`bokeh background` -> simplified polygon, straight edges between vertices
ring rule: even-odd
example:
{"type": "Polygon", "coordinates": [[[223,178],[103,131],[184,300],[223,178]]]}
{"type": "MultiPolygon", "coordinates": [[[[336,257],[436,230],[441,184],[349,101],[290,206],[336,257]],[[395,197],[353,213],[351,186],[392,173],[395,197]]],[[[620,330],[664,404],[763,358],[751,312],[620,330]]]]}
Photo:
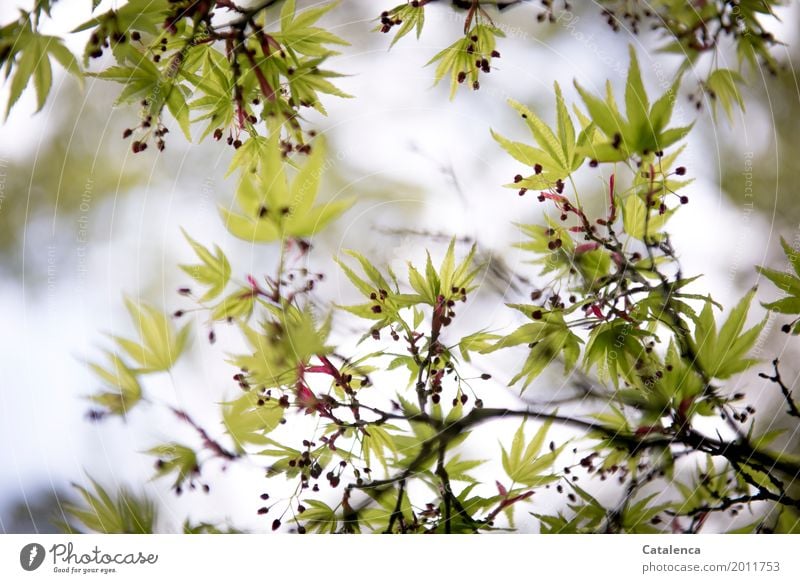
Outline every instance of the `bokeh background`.
{"type": "MultiPolygon", "coordinates": [[[[210,495],[174,497],[168,480],[149,482],[153,459],[140,452],[160,442],[192,433],[155,409],[135,412],[128,421],[89,422],[87,396],[100,386],[86,365],[109,345],[108,333],[127,333],[131,327],[121,299],[136,294],[172,311],[181,305],[175,290],[187,280],[175,266],[192,258],[179,226],[203,243],[219,242],[239,274],[269,272],[275,250],[251,247],[233,239],[221,228],[216,205],[229,203],[235,179],[224,177],[233,150],[216,143],[191,144],[172,131],[165,152],[134,155],[120,137],[138,112],[114,105],[117,86],[87,78],[84,89],[59,69],[46,107],[36,115],[32,90],[25,93],[0,132],[0,532],[51,532],[63,500],[74,498],[70,482],[86,483],[88,474],[111,488],[128,483],[158,500],[164,528],[178,529],[186,515],[264,531],[251,502],[264,485],[247,477],[259,469],[232,466],[212,478],[210,495]]],[[[521,198],[503,186],[519,169],[491,138],[489,127],[516,139],[530,139],[505,101],[510,96],[553,119],[552,82],[559,81],[569,102],[575,100],[572,78],[595,90],[607,79],[622,87],[630,42],[636,47],[649,90],[662,90],[679,61],[653,51],[664,42],[653,36],[610,31],[593,2],[577,3],[571,23],[537,24],[535,7],[527,4],[498,14],[496,22],[508,35],[499,48],[503,56],[477,92],[461,91],[451,103],[445,86],[432,87],[432,69],[423,64],[460,34],[463,21],[446,6],[432,6],[421,41],[408,37],[388,51],[389,38],[374,31],[377,15],[392,1],[346,0],[324,22],[351,43],[330,67],[348,74],[338,85],[356,99],[326,98],[329,116],[310,119],[328,140],[334,165],[324,176],[322,198],[353,194],[360,202],[315,241],[310,265],[329,275],[320,293],[335,301],[347,301],[353,293],[330,260],[343,248],[358,248],[378,264],[391,264],[401,272],[407,259],[419,257],[425,247],[437,249],[452,235],[475,240],[490,264],[479,299],[462,317],[471,329],[509,325],[513,317],[501,302],[523,298],[531,289],[510,273],[520,273],[535,283],[537,274],[513,246],[521,237],[513,222],[536,222],[543,211],[533,196],[521,198]]],[[[776,54],[783,67],[775,79],[763,71],[749,72],[745,114],[714,125],[708,112],[697,112],[683,93],[676,111],[677,122],[698,121],[682,160],[696,180],[687,190],[691,203],[670,225],[686,275],[705,274],[700,288],[727,306],[757,281],[754,264],[783,265],[777,236],[793,240],[800,231],[796,186],[800,183],[800,95],[795,65],[800,53],[800,11],[794,1],[781,11],[773,33],[787,43],[776,54]]],[[[223,356],[239,342],[219,326],[219,343],[208,346],[204,321],[198,316],[191,350],[170,377],[156,382],[151,392],[180,404],[202,424],[222,435],[216,404],[238,391],[223,356]]],[[[90,17],[90,0],[60,0],[45,31],[62,35],[90,17]]],[[[763,358],[783,357],[786,379],[794,380],[800,367],[773,321],[757,348],[763,358]]],[[[767,423],[781,407],[774,388],[749,381],[746,389],[767,423]]],[[[10,21],[23,0],[1,2],[0,22],[10,21]]],[[[86,35],[69,35],[68,46],[81,55],[86,35]]],[[[553,377],[545,379],[536,398],[546,402],[553,377]]],[[[508,379],[499,360],[494,376],[508,379]]],[[[496,456],[496,438],[484,450],[496,456]]],[[[700,62],[700,78],[709,64],[700,62]]]]}

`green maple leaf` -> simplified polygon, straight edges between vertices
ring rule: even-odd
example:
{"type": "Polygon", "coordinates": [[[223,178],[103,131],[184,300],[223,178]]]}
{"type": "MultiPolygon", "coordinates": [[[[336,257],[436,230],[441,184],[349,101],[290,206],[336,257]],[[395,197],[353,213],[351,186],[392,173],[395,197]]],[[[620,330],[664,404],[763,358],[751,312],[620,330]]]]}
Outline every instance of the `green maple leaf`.
{"type": "Polygon", "coordinates": [[[19,99],[24,91],[32,82],[36,92],[37,103],[36,112],[44,107],[52,85],[52,75],[51,56],[69,72],[81,79],[82,74],[77,60],[58,37],[42,35],[32,31],[30,21],[21,26],[16,23],[2,29],[3,37],[0,41],[0,50],[7,48],[9,52],[6,58],[6,72],[7,76],[14,71],[9,87],[9,95],[5,115],[7,119],[11,109],[19,99]]]}
{"type": "Polygon", "coordinates": [[[246,163],[247,168],[254,166],[260,170],[256,172],[243,171],[236,194],[236,201],[240,212],[234,212],[224,207],[220,208],[223,221],[230,232],[237,237],[252,242],[266,243],[291,238],[309,237],[323,229],[332,221],[348,209],[355,201],[351,198],[319,204],[315,204],[321,177],[325,170],[326,154],[325,142],[321,139],[317,140],[307,161],[301,166],[292,183],[287,179],[279,142],[279,133],[275,130],[270,138],[251,138],[239,151],[248,148],[247,153],[234,163],[246,163]]]}
{"type": "Polygon", "coordinates": [[[756,290],[752,288],[731,312],[725,323],[718,331],[713,315],[711,302],[706,303],[697,320],[694,337],[692,341],[694,351],[701,367],[710,378],[727,378],[756,364],[758,360],[747,357],[767,321],[766,318],[748,330],[743,332],[745,322],[749,307],[756,290]]]}
{"type": "Polygon", "coordinates": [[[525,419],[515,433],[509,452],[502,448],[502,465],[508,476],[516,483],[531,487],[537,487],[559,480],[557,475],[544,473],[552,467],[565,445],[540,455],[548,431],[553,422],[546,421],[526,446],[524,430],[525,419]]]}
{"type": "Polygon", "coordinates": [[[604,99],[586,91],[576,80],[575,85],[587,109],[590,119],[605,136],[606,140],[602,142],[589,144],[581,148],[586,156],[601,162],[612,162],[625,160],[634,154],[646,155],[663,150],[684,137],[693,125],[676,128],[666,128],[672,116],[681,77],[676,79],[671,87],[655,102],[651,105],[644,87],[635,50],[630,46],[630,64],[625,93],[626,117],[621,114],[609,81],[606,86],[606,95],[604,99]]]}
{"type": "Polygon", "coordinates": [[[114,336],[116,342],[140,367],[137,371],[145,373],[166,371],[170,369],[185,349],[189,335],[189,324],[177,331],[170,318],[161,311],[151,305],[126,298],[125,303],[136,329],[137,335],[141,342],[120,337],[114,336]]]}
{"type": "Polygon", "coordinates": [[[552,362],[559,357],[563,358],[565,373],[573,368],[580,354],[580,344],[582,340],[569,329],[561,312],[544,312],[536,307],[512,304],[510,306],[522,312],[535,321],[521,326],[495,344],[480,351],[482,353],[489,353],[503,348],[525,344],[530,348],[529,354],[520,372],[513,377],[509,384],[512,385],[524,378],[523,390],[552,362]]]}
{"type": "Polygon", "coordinates": [[[136,374],[119,356],[111,352],[106,353],[111,366],[104,367],[96,363],[88,363],[94,373],[102,379],[111,390],[101,392],[90,396],[89,399],[106,410],[110,414],[123,416],[128,413],[142,398],[142,389],[136,374]]]}
{"type": "MultiPolygon", "coordinates": [[[[787,295],[779,300],[762,304],[767,309],[774,312],[796,315],[800,313],[800,255],[785,239],[781,238],[781,244],[794,273],[775,270],[760,266],[756,267],[757,271],[768,279],[787,295]]],[[[794,334],[800,333],[800,324],[796,324],[793,329],[794,334]]]]}
{"type": "Polygon", "coordinates": [[[198,243],[182,230],[185,237],[202,263],[189,265],[180,265],[181,269],[196,281],[201,284],[208,286],[206,293],[200,298],[201,302],[210,300],[221,294],[230,279],[231,267],[227,258],[220,248],[215,245],[214,253],[198,243]]]}
{"type": "Polygon", "coordinates": [[[588,124],[576,137],[576,131],[559,86],[555,84],[557,118],[555,131],[546,125],[538,116],[525,106],[513,100],[509,100],[509,104],[515,109],[526,122],[538,147],[534,147],[524,143],[512,141],[492,131],[492,136],[509,154],[529,168],[539,168],[538,172],[506,186],[510,188],[525,188],[540,190],[549,188],[558,181],[566,178],[579,168],[585,159],[584,151],[589,144],[595,128],[593,123],[588,124]]]}

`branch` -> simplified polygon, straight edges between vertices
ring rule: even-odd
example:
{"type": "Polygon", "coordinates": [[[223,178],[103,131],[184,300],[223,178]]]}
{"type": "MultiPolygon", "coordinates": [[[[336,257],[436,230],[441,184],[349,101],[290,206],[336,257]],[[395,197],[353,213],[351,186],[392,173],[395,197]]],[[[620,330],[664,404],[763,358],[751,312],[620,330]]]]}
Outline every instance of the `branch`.
{"type": "Polygon", "coordinates": [[[231,461],[238,459],[238,455],[225,448],[215,440],[185,412],[177,408],[171,407],[172,412],[180,419],[194,428],[199,434],[203,441],[204,446],[213,452],[218,456],[231,461]]]}
{"type": "Polygon", "coordinates": [[[774,373],[772,376],[765,373],[759,373],[760,377],[771,381],[779,386],[788,406],[787,414],[793,417],[800,418],[800,410],[797,403],[792,396],[791,391],[783,381],[779,371],[779,359],[775,358],[772,362],[774,373]]]}

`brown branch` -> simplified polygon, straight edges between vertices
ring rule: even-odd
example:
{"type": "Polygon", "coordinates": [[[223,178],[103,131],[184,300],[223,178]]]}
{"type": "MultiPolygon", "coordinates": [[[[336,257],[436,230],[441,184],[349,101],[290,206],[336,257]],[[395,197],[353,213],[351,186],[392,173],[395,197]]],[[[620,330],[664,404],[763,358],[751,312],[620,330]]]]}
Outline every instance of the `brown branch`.
{"type": "Polygon", "coordinates": [[[787,385],[783,381],[779,371],[779,359],[774,359],[772,363],[774,374],[771,376],[765,373],[759,373],[759,376],[768,380],[778,385],[788,406],[787,414],[793,417],[800,418],[800,410],[796,401],[793,399],[791,391],[787,385]]]}
{"type": "Polygon", "coordinates": [[[238,459],[240,456],[223,447],[220,443],[209,436],[205,429],[199,425],[185,412],[177,408],[171,407],[172,412],[181,420],[193,427],[198,433],[203,441],[204,446],[218,456],[231,461],[238,459]]]}

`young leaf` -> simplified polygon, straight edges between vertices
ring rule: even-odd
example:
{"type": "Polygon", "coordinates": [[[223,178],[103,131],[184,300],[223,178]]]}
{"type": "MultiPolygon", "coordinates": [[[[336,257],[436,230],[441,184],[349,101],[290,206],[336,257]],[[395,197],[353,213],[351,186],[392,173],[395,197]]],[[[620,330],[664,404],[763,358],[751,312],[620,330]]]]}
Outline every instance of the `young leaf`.
{"type": "Polygon", "coordinates": [[[196,452],[190,447],[177,443],[167,443],[150,449],[145,452],[157,458],[156,467],[157,472],[155,476],[160,477],[175,473],[176,477],[173,488],[178,489],[182,487],[184,482],[187,480],[191,483],[194,476],[199,475],[200,470],[196,452]]]}
{"type": "Polygon", "coordinates": [[[535,168],[535,173],[506,186],[510,188],[525,188],[541,190],[552,187],[557,181],[566,178],[579,168],[585,159],[585,155],[579,151],[579,144],[587,139],[584,131],[576,140],[575,129],[558,83],[555,84],[557,124],[555,133],[532,111],[515,101],[509,99],[509,104],[520,114],[527,124],[539,148],[518,142],[513,142],[492,131],[492,135],[509,154],[530,168],[535,168]]]}
{"type": "Polygon", "coordinates": [[[196,242],[182,229],[184,236],[192,247],[202,264],[184,265],[178,266],[187,274],[200,284],[208,286],[207,291],[199,299],[200,303],[213,299],[222,293],[230,278],[231,268],[229,261],[221,249],[215,245],[213,254],[205,247],[196,242]]]}
{"type": "Polygon", "coordinates": [[[315,205],[320,178],[326,169],[326,151],[324,141],[319,138],[314,144],[311,154],[291,185],[287,180],[279,142],[279,131],[265,142],[248,141],[260,146],[251,152],[250,160],[258,158],[256,166],[261,170],[255,174],[244,171],[235,197],[242,213],[235,213],[221,206],[220,211],[227,228],[234,235],[249,242],[270,242],[291,238],[310,237],[324,228],[353,204],[354,198],[315,205]]]}
{"type": "Polygon", "coordinates": [[[496,38],[506,36],[499,28],[484,24],[477,24],[465,36],[435,55],[426,65],[438,63],[434,75],[434,84],[438,84],[447,74],[451,77],[450,92],[450,99],[453,99],[460,84],[465,84],[475,89],[479,89],[479,78],[481,71],[489,73],[492,59],[496,57],[496,38]]]}
{"type": "Polygon", "coordinates": [[[127,366],[123,360],[113,353],[109,352],[107,354],[111,367],[105,368],[95,363],[90,363],[90,367],[107,385],[116,390],[102,392],[88,397],[94,402],[104,408],[108,413],[121,416],[126,414],[142,399],[142,390],[135,372],[127,366]]]}
{"type": "Polygon", "coordinates": [[[37,97],[37,112],[43,108],[50,91],[52,83],[52,68],[50,62],[51,57],[56,59],[67,71],[81,79],[81,72],[76,59],[63,43],[62,39],[52,36],[41,35],[32,31],[28,22],[18,32],[13,46],[6,48],[9,52],[7,71],[11,71],[12,57],[20,53],[13,68],[14,74],[10,84],[8,101],[5,114],[6,118],[26,87],[30,86],[32,79],[37,97]]]}
{"type": "Polygon", "coordinates": [[[590,119],[606,136],[606,142],[588,144],[581,149],[585,155],[600,162],[615,162],[624,160],[635,154],[646,156],[665,149],[684,137],[693,126],[666,129],[672,113],[679,79],[651,106],[642,82],[638,61],[634,48],[630,47],[630,64],[625,92],[626,118],[620,113],[610,84],[608,82],[605,100],[586,91],[576,80],[575,85],[587,109],[590,119]]]}
{"type": "Polygon", "coordinates": [[[254,392],[247,392],[237,399],[223,404],[223,422],[227,432],[234,441],[237,451],[243,452],[247,444],[264,445],[270,443],[266,435],[278,426],[283,415],[283,410],[276,399],[265,401],[254,392]]]}
{"type": "Polygon", "coordinates": [[[528,345],[530,352],[520,372],[513,377],[509,384],[512,385],[523,379],[523,390],[552,362],[560,357],[563,362],[565,373],[573,368],[580,354],[580,344],[582,340],[569,329],[561,313],[557,312],[544,313],[534,307],[511,305],[524,312],[534,319],[538,316],[538,320],[521,326],[495,344],[480,351],[485,354],[502,348],[524,344],[528,345]]]}
{"type": "Polygon", "coordinates": [[[532,439],[525,447],[525,436],[524,432],[525,420],[523,420],[512,441],[511,448],[508,452],[502,447],[502,463],[507,475],[516,483],[522,484],[528,487],[537,487],[559,480],[557,475],[543,473],[551,467],[563,449],[564,445],[553,451],[549,451],[543,455],[539,455],[552,421],[545,422],[532,439]]]}
{"type": "Polygon", "coordinates": [[[717,104],[722,107],[730,123],[733,123],[733,108],[735,104],[744,113],[745,107],[743,98],[739,90],[738,85],[745,83],[744,79],[738,72],[728,69],[716,69],[709,77],[705,83],[707,92],[713,103],[713,113],[716,120],[717,104]]]}
{"type": "Polygon", "coordinates": [[[136,302],[126,297],[125,304],[136,328],[137,336],[142,342],[138,342],[114,335],[115,342],[139,365],[138,372],[147,373],[164,371],[169,370],[183,352],[189,336],[189,324],[177,331],[171,320],[159,310],[148,304],[141,302],[136,302]]]}
{"type": "MultiPolygon", "coordinates": [[[[800,314],[800,276],[800,255],[785,239],[781,238],[781,244],[794,274],[763,267],[756,267],[757,271],[768,279],[788,296],[775,301],[762,304],[767,309],[774,312],[789,314],[800,314]]],[[[797,335],[800,331],[800,325],[794,325],[792,332],[797,335]]]]}
{"type": "Polygon", "coordinates": [[[707,303],[700,314],[693,341],[693,345],[701,367],[710,378],[727,378],[752,366],[759,361],[747,357],[766,323],[766,319],[742,333],[751,301],[755,294],[755,288],[746,294],[732,311],[721,329],[717,332],[711,308],[711,303],[707,303]]]}
{"type": "MultiPolygon", "coordinates": [[[[68,516],[76,520],[91,531],[102,534],[154,534],[157,517],[156,507],[153,501],[143,496],[135,495],[125,488],[122,488],[112,496],[97,482],[89,477],[93,490],[74,484],[75,489],[80,493],[83,503],[64,503],[64,510],[68,516]]],[[[59,525],[68,533],[81,532],[69,522],[60,522],[59,525]]]]}

